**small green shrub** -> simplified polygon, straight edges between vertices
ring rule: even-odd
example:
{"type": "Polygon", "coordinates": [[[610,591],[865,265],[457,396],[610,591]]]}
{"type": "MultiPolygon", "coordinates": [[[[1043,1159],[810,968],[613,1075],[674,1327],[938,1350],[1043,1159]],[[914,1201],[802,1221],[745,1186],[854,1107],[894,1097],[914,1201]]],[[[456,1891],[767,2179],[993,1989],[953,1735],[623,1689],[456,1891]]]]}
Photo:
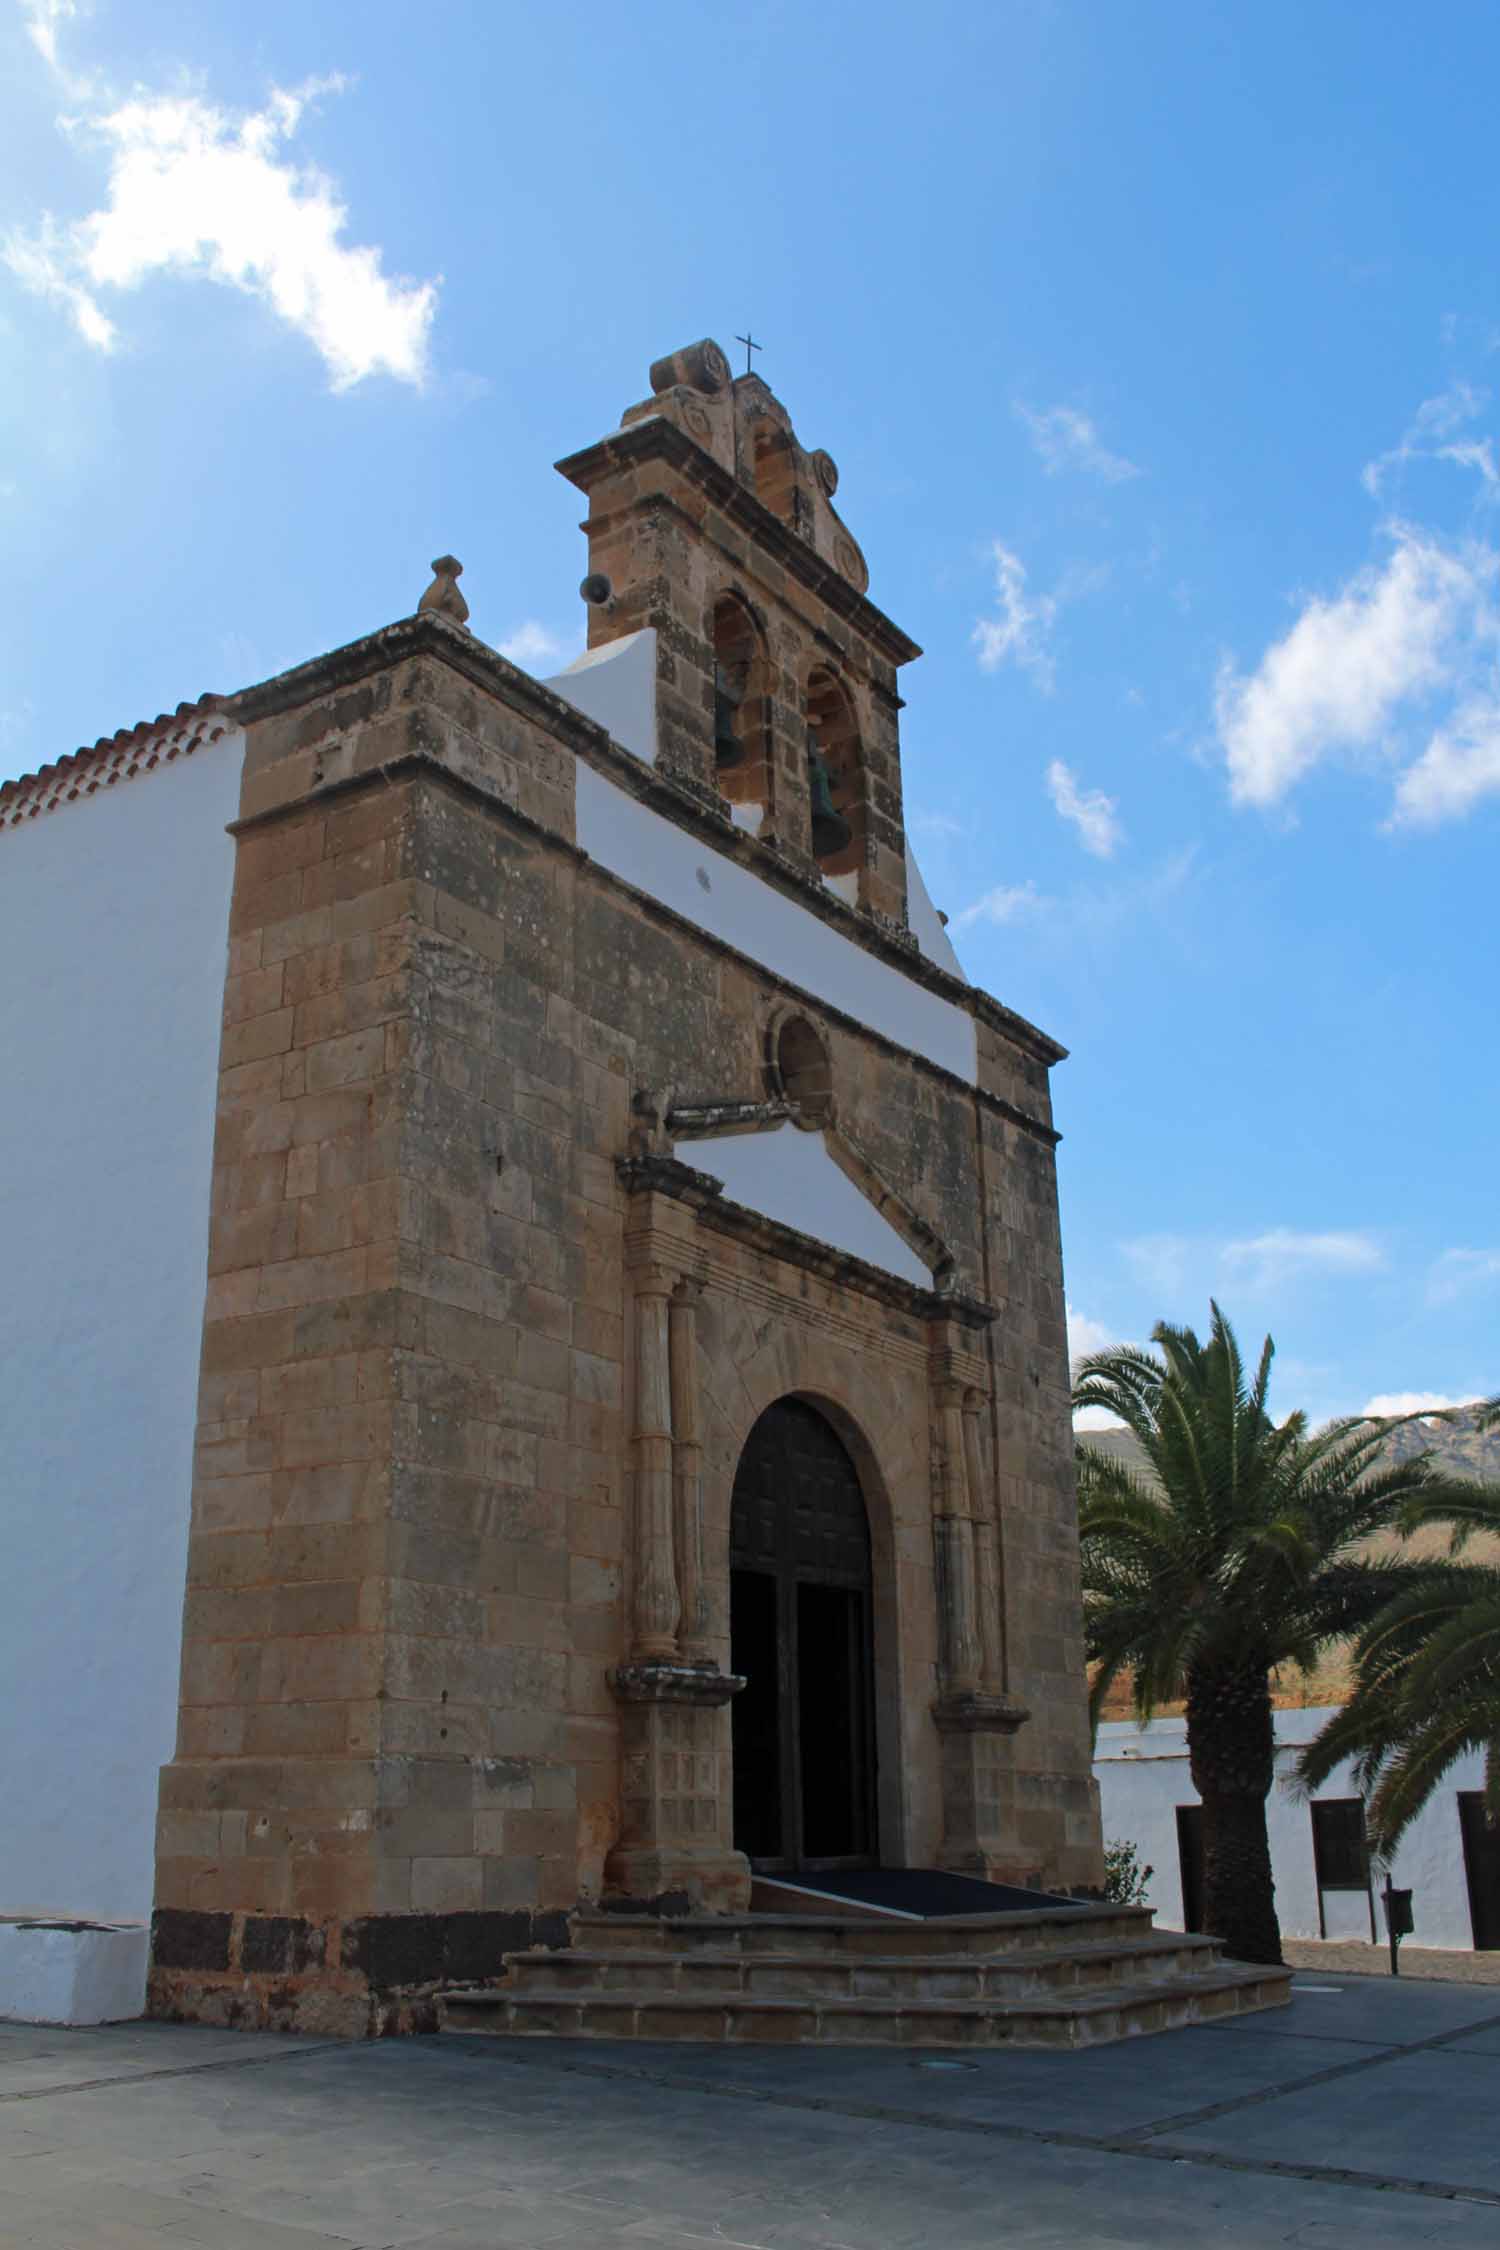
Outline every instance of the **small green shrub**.
{"type": "Polygon", "coordinates": [[[1144,1903],[1146,1890],[1154,1873],[1154,1867],[1141,1863],[1137,1845],[1130,1841],[1106,1841],[1104,1848],[1104,1896],[1112,1903],[1131,1905],[1144,1903]]]}

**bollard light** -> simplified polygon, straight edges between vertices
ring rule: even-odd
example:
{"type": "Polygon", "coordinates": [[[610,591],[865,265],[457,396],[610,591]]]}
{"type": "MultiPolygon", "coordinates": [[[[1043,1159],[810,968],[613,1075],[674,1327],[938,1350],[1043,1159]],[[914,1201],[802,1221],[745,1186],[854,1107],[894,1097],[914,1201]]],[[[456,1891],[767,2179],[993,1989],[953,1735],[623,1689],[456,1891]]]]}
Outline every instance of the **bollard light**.
{"type": "Polygon", "coordinates": [[[1390,1968],[1392,1976],[1399,1975],[1398,1953],[1400,1938],[1413,1932],[1414,1922],[1411,1888],[1393,1888],[1388,1871],[1382,1896],[1387,1928],[1390,1953],[1390,1968]]]}

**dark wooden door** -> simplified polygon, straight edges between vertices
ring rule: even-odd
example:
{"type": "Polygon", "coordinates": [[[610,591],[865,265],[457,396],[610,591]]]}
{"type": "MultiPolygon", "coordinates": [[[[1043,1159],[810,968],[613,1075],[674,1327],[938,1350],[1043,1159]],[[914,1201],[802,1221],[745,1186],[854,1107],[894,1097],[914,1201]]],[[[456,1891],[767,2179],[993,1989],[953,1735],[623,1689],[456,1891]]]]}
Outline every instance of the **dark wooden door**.
{"type": "Polygon", "coordinates": [[[1458,1793],[1463,1850],[1470,1905],[1473,1946],[1477,1950],[1500,1950],[1500,1827],[1491,1827],[1486,1820],[1484,1796],[1480,1791],[1458,1793]]]}
{"type": "Polygon", "coordinates": [[[1176,1807],[1176,1819],[1183,1911],[1183,1929],[1190,1933],[1201,1933],[1203,1924],[1204,1855],[1202,1806],[1195,1804],[1176,1807]]]}
{"type": "Polygon", "coordinates": [[[867,1516],[855,1466],[837,1435],[815,1408],[786,1399],[766,1411],[751,1432],[737,1471],[731,1517],[731,1664],[748,1682],[732,1706],[735,1844],[767,1872],[870,1865],[875,1848],[872,1665],[871,1556],[867,1516]]]}

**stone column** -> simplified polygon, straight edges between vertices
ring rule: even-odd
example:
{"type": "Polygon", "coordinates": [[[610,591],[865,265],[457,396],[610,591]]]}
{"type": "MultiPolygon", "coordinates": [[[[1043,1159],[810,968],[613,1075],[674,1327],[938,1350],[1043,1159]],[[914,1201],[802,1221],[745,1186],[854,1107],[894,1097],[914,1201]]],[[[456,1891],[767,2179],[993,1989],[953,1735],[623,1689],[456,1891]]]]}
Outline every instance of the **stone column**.
{"type": "MultiPolygon", "coordinates": [[[[719,1670],[708,1649],[702,1526],[702,1449],[699,1414],[697,1316],[702,1284],[679,1276],[671,1243],[664,1258],[653,1245],[633,1274],[636,1324],[634,1578],[631,1655],[608,1675],[620,1712],[621,1802],[619,1835],[605,1862],[605,1892],[617,1904],[662,1913],[742,1911],[748,1902],[751,1870],[729,1839],[730,1742],[727,1705],[745,1681],[719,1670]]],[[[649,1225],[653,1206],[644,1199],[640,1216],[649,1225]]]]}
{"type": "Polygon", "coordinates": [[[636,1275],[636,1381],[633,1656],[637,1662],[676,1658],[680,1608],[674,1551],[674,1514],[669,1317],[672,1277],[664,1268],[651,1266],[636,1275]]]}
{"type": "Polygon", "coordinates": [[[706,1594],[703,1567],[702,1490],[702,1452],[698,1408],[697,1309],[703,1284],[685,1278],[677,1283],[670,1302],[670,1383],[674,1460],[674,1488],[677,1582],[680,1606],[680,1643],[685,1662],[708,1664],[706,1594]]]}
{"type": "Polygon", "coordinates": [[[1004,1642],[1003,1591],[996,1488],[985,1479],[982,1448],[981,1415],[985,1403],[983,1393],[971,1386],[963,1395],[963,1449],[975,1547],[977,1603],[981,1649],[981,1685],[987,1694],[998,1696],[1005,1692],[1007,1675],[1004,1642]]]}

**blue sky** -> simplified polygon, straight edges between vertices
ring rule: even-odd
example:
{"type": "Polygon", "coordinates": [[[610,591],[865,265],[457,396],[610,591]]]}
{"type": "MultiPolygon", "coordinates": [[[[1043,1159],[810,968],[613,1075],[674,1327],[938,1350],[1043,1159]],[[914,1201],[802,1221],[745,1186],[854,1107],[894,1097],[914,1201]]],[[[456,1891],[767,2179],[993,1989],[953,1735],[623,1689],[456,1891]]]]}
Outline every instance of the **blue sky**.
{"type": "Polygon", "coordinates": [[[461,554],[475,630],[544,671],[580,646],[578,498],[550,468],[646,393],[649,360],[682,342],[752,328],[805,444],[831,450],[877,600],[928,652],[904,677],[908,823],[972,975],[1073,1048],[1056,1079],[1068,1288],[1079,1339],[1142,1338],[1157,1317],[1203,1319],[1215,1291],[1248,1341],[1277,1336],[1280,1405],[1331,1413],[1402,1393],[1457,1399],[1500,1387],[1494,890],[1500,827],[1500,273],[1493,115],[1500,17],[1464,0],[1424,16],[1380,0],[857,4],[524,8],[468,4],[0,0],[0,511],[0,774],[22,771],[206,689],[232,690],[410,611],[444,548],[461,554]]]}

